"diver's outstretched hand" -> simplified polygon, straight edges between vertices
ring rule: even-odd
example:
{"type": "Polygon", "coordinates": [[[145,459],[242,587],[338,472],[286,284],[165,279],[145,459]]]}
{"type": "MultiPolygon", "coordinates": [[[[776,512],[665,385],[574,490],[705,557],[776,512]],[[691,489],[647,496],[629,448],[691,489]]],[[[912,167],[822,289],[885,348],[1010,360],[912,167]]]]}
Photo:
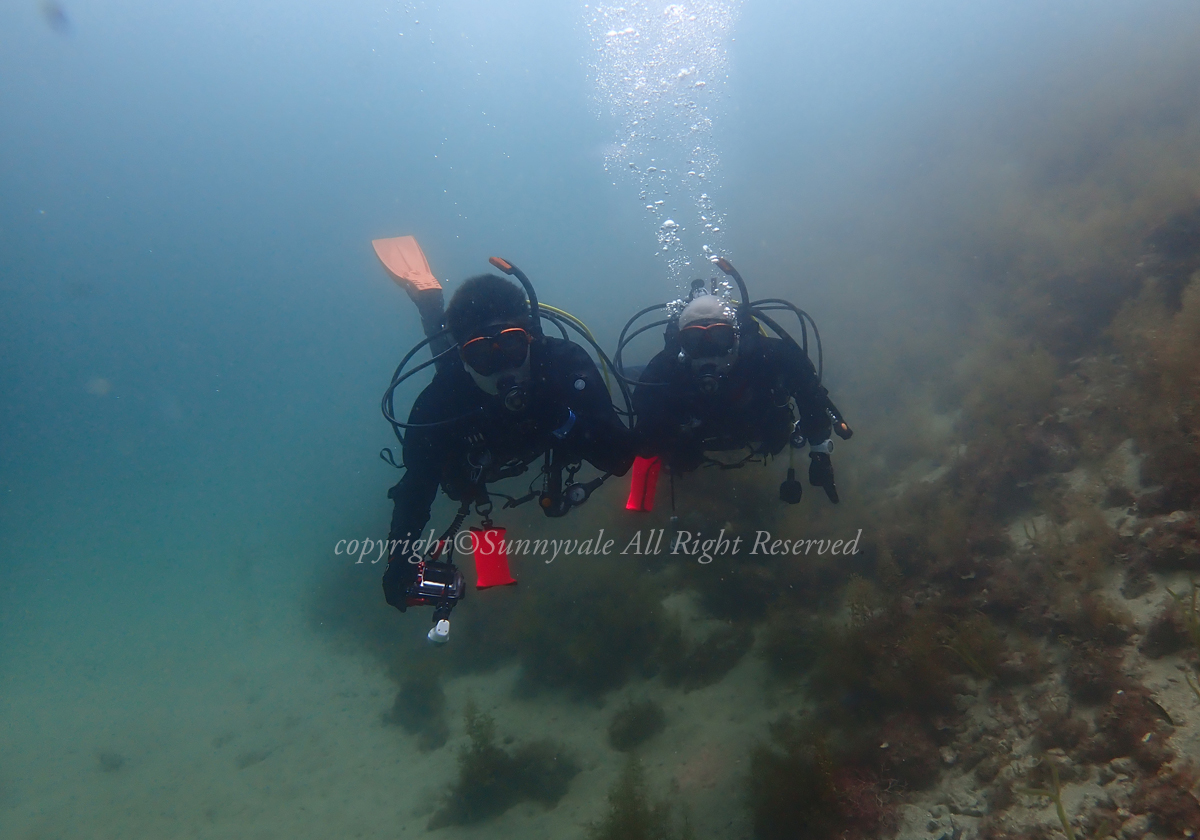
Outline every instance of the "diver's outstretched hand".
{"type": "Polygon", "coordinates": [[[811,463],[809,470],[810,485],[822,487],[832,503],[836,504],[840,501],[835,483],[834,472],[829,454],[821,452],[810,452],[811,463]]]}
{"type": "Polygon", "coordinates": [[[395,555],[390,559],[382,580],[383,589],[387,603],[402,612],[406,612],[407,602],[407,590],[415,582],[417,574],[417,566],[408,563],[406,557],[395,555]]]}

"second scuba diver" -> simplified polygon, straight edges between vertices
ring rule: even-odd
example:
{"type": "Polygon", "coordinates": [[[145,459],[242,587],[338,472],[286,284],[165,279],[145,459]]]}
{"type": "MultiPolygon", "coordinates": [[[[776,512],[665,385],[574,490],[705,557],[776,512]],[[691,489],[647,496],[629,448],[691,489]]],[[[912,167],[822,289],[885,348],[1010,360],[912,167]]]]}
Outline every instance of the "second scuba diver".
{"type": "MultiPolygon", "coordinates": [[[[831,458],[831,431],[848,440],[852,433],[821,383],[820,373],[807,355],[807,315],[786,301],[775,299],[750,302],[740,275],[723,257],[716,264],[737,281],[742,301],[733,303],[698,279],[675,317],[667,319],[666,346],[647,364],[633,393],[641,457],[659,457],[674,476],[708,464],[729,468],[781,452],[785,446],[809,446],[809,483],[822,488],[833,504],[839,500],[831,458]],[[786,309],[800,317],[804,344],[798,343],[765,312],[786,309]],[[760,330],[762,321],[781,337],[769,337],[760,330]]],[[[803,489],[792,468],[780,489],[781,500],[793,504],[799,502],[803,489]]],[[[624,336],[615,358],[618,366],[627,340],[624,336]]],[[[630,509],[649,509],[635,500],[632,492],[630,509]]],[[[661,306],[644,309],[636,318],[661,306]]]]}
{"type": "MultiPolygon", "coordinates": [[[[484,517],[484,527],[490,526],[488,483],[523,473],[537,459],[544,458],[542,492],[531,491],[525,499],[510,499],[507,507],[536,497],[545,514],[558,517],[580,502],[610,474],[625,475],[635,456],[633,437],[616,412],[604,379],[584,348],[570,341],[542,335],[536,296],[523,273],[495,257],[492,264],[519,278],[526,291],[499,275],[480,275],[466,280],[458,287],[444,313],[452,347],[439,330],[426,328],[439,366],[435,377],[414,402],[406,424],[397,422],[388,410],[399,372],[385,400],[385,415],[403,434],[404,477],[388,493],[394,504],[390,533],[393,546],[406,546],[419,539],[440,484],[451,499],[462,502],[458,517],[443,536],[443,544],[452,540],[472,504],[484,517]],[[572,481],[583,459],[606,475],[585,484],[572,481]]],[[[434,605],[432,641],[446,641],[450,611],[462,593],[462,580],[453,564],[435,562],[441,549],[424,558],[395,547],[382,581],[387,602],[403,612],[408,605],[434,605]]]]}

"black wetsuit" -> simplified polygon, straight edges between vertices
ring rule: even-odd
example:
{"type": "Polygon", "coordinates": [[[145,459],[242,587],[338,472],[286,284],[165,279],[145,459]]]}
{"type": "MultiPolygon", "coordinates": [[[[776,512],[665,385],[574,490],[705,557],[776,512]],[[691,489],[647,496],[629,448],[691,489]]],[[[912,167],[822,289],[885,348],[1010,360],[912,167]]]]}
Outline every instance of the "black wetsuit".
{"type": "MultiPolygon", "coordinates": [[[[407,430],[403,451],[406,474],[387,494],[395,501],[389,539],[397,541],[418,540],[430,517],[430,510],[439,486],[454,500],[480,501],[486,497],[485,484],[520,473],[551,449],[554,462],[564,464],[585,460],[603,472],[624,476],[636,453],[632,435],[616,413],[603,378],[588,354],[577,344],[546,336],[531,344],[527,409],[519,412],[508,411],[500,398],[484,393],[459,362],[437,374],[415,401],[407,423],[424,424],[464,417],[460,422],[407,430]]],[[[399,553],[393,557],[383,579],[387,602],[404,610],[404,587],[415,579],[416,566],[399,553]]]]}
{"type": "Polygon", "coordinates": [[[695,382],[687,361],[678,360],[679,346],[674,342],[654,357],[646,367],[633,394],[641,455],[659,455],[675,473],[690,472],[705,463],[705,452],[743,450],[745,457],[779,453],[788,443],[797,419],[797,430],[812,444],[828,440],[832,428],[827,391],[818,381],[813,364],[801,349],[784,340],[753,334],[741,341],[738,358],[714,394],[703,393],[695,382]],[[788,399],[794,399],[799,415],[795,418],[788,399]]]}

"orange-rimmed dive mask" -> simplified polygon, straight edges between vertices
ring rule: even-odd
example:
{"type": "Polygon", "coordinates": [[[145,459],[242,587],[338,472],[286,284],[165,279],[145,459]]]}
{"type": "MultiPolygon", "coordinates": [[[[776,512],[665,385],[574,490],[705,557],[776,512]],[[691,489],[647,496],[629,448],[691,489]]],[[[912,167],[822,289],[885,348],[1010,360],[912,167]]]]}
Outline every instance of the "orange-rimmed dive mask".
{"type": "Polygon", "coordinates": [[[491,376],[501,371],[518,367],[523,364],[528,354],[531,337],[526,329],[518,327],[511,327],[502,330],[494,335],[475,337],[460,346],[460,356],[464,363],[482,376],[491,376]]]}
{"type": "Polygon", "coordinates": [[[690,325],[680,330],[678,336],[680,347],[689,357],[696,358],[718,357],[729,353],[736,345],[737,335],[733,324],[718,322],[707,325],[690,325]]]}

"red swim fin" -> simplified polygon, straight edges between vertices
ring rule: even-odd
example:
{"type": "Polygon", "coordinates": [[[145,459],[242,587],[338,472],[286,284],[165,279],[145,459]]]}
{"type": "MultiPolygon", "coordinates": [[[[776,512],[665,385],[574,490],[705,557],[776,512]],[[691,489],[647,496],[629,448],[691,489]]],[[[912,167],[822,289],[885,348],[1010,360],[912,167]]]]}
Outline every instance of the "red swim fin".
{"type": "Polygon", "coordinates": [[[661,458],[657,457],[648,458],[637,456],[634,461],[631,472],[631,483],[629,496],[625,508],[632,511],[652,511],[657,483],[661,467],[661,458]]]}

